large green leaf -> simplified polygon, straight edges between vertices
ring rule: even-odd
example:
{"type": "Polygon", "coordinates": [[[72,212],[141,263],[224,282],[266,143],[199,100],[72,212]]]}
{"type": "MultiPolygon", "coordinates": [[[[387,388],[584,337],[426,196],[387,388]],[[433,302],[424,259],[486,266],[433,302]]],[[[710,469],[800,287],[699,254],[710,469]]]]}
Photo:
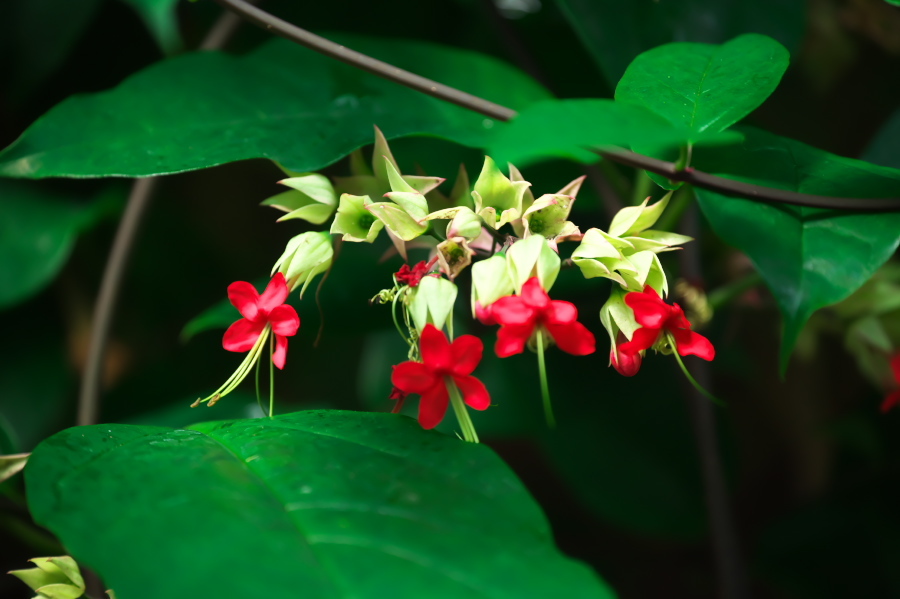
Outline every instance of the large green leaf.
{"type": "Polygon", "coordinates": [[[105,425],[68,429],[39,445],[25,469],[29,506],[36,520],[58,535],[76,559],[97,571],[120,598],[137,599],[216,597],[220,599],[270,597],[555,597],[563,587],[567,597],[610,597],[614,595],[588,568],[561,555],[555,548],[544,515],[509,469],[487,448],[421,429],[413,420],[397,415],[325,411],[307,411],[265,420],[241,420],[200,424],[184,430],[124,425],[105,425]]]}
{"type": "MultiPolygon", "coordinates": [[[[786,364],[798,334],[809,317],[815,310],[842,300],[861,286],[895,251],[900,240],[900,213],[869,214],[834,211],[786,205],[772,205],[752,200],[729,197],[709,190],[696,189],[700,206],[712,226],[725,241],[747,253],[772,291],[784,316],[784,333],[782,347],[782,370],[786,364]]],[[[799,142],[748,128],[743,130],[746,136],[742,145],[722,150],[697,153],[695,162],[700,169],[745,181],[803,193],[863,198],[900,196],[900,171],[834,155],[799,142]]]]}
{"type": "Polygon", "coordinates": [[[694,142],[700,133],[723,131],[757,108],[776,88],[789,63],[789,54],[782,45],[767,36],[747,33],[721,45],[690,43],[674,43],[661,46],[643,53],[632,62],[619,82],[615,94],[616,100],[645,107],[686,131],[688,142],[694,142]]]}
{"type": "Polygon", "coordinates": [[[78,233],[109,211],[117,193],[111,190],[93,203],[78,202],[78,199],[42,184],[14,181],[0,180],[0,266],[0,309],[19,303],[38,292],[53,280],[68,258],[78,233]]]}
{"type": "Polygon", "coordinates": [[[633,59],[642,52],[670,42],[722,43],[740,34],[752,32],[769,35],[793,51],[801,41],[806,16],[804,3],[775,0],[740,0],[724,2],[720,0],[681,0],[677,2],[661,2],[657,0],[558,0],[570,24],[605,75],[610,85],[615,85],[633,59]]]}
{"type": "MultiPolygon", "coordinates": [[[[110,91],[68,98],[39,119],[11,146],[0,154],[0,175],[36,178],[54,176],[86,177],[155,175],[202,168],[257,156],[272,159],[297,172],[318,170],[372,140],[375,123],[391,138],[411,134],[431,134],[481,148],[492,129],[502,124],[353,68],[283,40],[275,40],[242,58],[215,53],[192,54],[151,66],[110,91]]],[[[345,45],[516,109],[549,97],[547,92],[527,76],[495,59],[483,55],[422,42],[343,36],[333,36],[345,45]]]]}
{"type": "Polygon", "coordinates": [[[868,161],[885,166],[896,168],[900,168],[900,109],[898,109],[883,126],[873,140],[864,153],[862,158],[868,161]]]}
{"type": "Polygon", "coordinates": [[[140,15],[164,53],[171,54],[181,49],[182,45],[181,37],[178,28],[178,22],[175,8],[179,0],[121,0],[133,7],[140,15]]]}
{"type": "MultiPolygon", "coordinates": [[[[639,143],[657,147],[677,147],[686,141],[686,132],[645,107],[603,99],[571,99],[567,100],[549,100],[537,103],[523,110],[509,124],[498,131],[491,143],[489,151],[499,163],[512,162],[519,167],[543,159],[555,157],[572,159],[585,163],[595,162],[599,157],[585,148],[605,146],[627,146],[639,143]]],[[[740,137],[734,133],[713,131],[695,134],[695,140],[710,143],[723,143],[739,141],[740,137]]]]}

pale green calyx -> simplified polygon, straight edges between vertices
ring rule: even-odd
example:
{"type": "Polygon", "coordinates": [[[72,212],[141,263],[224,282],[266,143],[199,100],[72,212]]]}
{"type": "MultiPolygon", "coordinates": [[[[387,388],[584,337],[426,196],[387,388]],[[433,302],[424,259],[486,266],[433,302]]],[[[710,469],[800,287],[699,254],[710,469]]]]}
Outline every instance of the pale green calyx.
{"type": "Polygon", "coordinates": [[[372,243],[384,226],[383,222],[376,218],[367,208],[372,205],[369,196],[358,196],[345,193],[341,195],[336,215],[330,230],[331,234],[342,234],[344,241],[372,243]]]}
{"type": "Polygon", "coordinates": [[[368,210],[402,241],[409,241],[423,234],[427,229],[428,204],[424,195],[408,184],[391,163],[386,162],[385,167],[391,190],[384,195],[392,202],[379,202],[368,205],[368,210]]]}
{"type": "Polygon", "coordinates": [[[620,287],[612,286],[609,298],[600,311],[600,319],[610,338],[610,347],[615,349],[618,332],[622,332],[628,340],[632,339],[634,331],[641,326],[635,321],[633,312],[624,301],[624,297],[628,292],[620,287]]]}
{"type": "Polygon", "coordinates": [[[272,269],[273,276],[277,271],[283,273],[291,291],[302,285],[300,293],[301,299],[306,289],[315,276],[324,272],[330,268],[333,258],[333,251],[331,235],[324,232],[307,232],[296,236],[289,241],[284,252],[272,269]]]}
{"type": "Polygon", "coordinates": [[[618,211],[611,223],[609,229],[609,234],[616,237],[624,237],[634,235],[649,228],[656,223],[668,204],[673,193],[671,190],[658,202],[648,207],[649,197],[639,205],[626,207],[618,211]]]}
{"type": "Polygon", "coordinates": [[[299,218],[315,224],[321,224],[327,221],[335,210],[337,203],[336,195],[333,186],[327,178],[321,175],[313,173],[304,173],[278,182],[293,189],[264,200],[261,204],[270,206],[288,213],[277,220],[281,221],[299,218]]]}
{"type": "Polygon", "coordinates": [[[472,312],[474,317],[477,303],[486,308],[500,298],[514,293],[515,287],[507,262],[506,256],[502,254],[496,254],[490,258],[476,262],[472,267],[471,275],[472,281],[472,312]]]}
{"type": "Polygon", "coordinates": [[[449,237],[436,246],[438,261],[441,270],[452,281],[467,267],[472,264],[472,258],[475,253],[469,246],[465,237],[449,237]]]}
{"type": "Polygon", "coordinates": [[[578,227],[572,222],[567,220],[575,199],[571,196],[560,194],[545,194],[533,202],[529,208],[524,212],[522,219],[524,223],[524,237],[538,235],[548,239],[554,244],[565,239],[570,236],[581,235],[578,227]]]}
{"type": "Polygon", "coordinates": [[[443,328],[451,316],[458,291],[456,285],[448,280],[431,276],[424,276],[417,287],[411,289],[408,310],[419,333],[423,331],[426,324],[430,323],[439,329],[443,328]]]}
{"type": "Polygon", "coordinates": [[[655,204],[647,206],[649,198],[640,205],[623,208],[614,217],[608,233],[596,228],[589,229],[583,236],[580,244],[572,254],[572,259],[586,278],[601,277],[613,280],[626,290],[642,291],[647,284],[664,297],[668,294],[667,278],[658,257],[658,253],[679,249],[678,245],[691,241],[690,237],[669,232],[647,229],[659,219],[671,196],[671,191],[655,204]]]}
{"type": "Polygon", "coordinates": [[[544,290],[549,291],[557,278],[561,265],[561,261],[558,255],[550,246],[546,238],[539,236],[533,236],[515,242],[509,249],[507,253],[507,264],[513,284],[517,293],[521,292],[522,287],[526,281],[532,277],[537,276],[544,290]]]}
{"type": "Polygon", "coordinates": [[[530,185],[527,181],[512,181],[501,173],[494,162],[490,157],[485,157],[483,168],[475,183],[472,195],[475,206],[475,212],[483,218],[486,225],[495,229],[515,220],[521,218],[523,210],[523,198],[530,185]]]}
{"type": "MultiPolygon", "coordinates": [[[[399,172],[398,164],[392,154],[387,141],[380,129],[376,125],[375,130],[375,139],[371,169],[365,164],[360,151],[352,152],[350,160],[351,177],[335,177],[337,191],[358,195],[367,195],[374,198],[382,197],[386,193],[392,190],[388,175],[388,164],[399,172]]],[[[413,189],[423,194],[427,193],[437,187],[445,179],[438,177],[402,175],[403,180],[413,189]]]]}
{"type": "Polygon", "coordinates": [[[85,583],[76,562],[69,556],[35,558],[28,560],[35,564],[35,568],[9,571],[9,573],[20,579],[33,590],[38,593],[38,598],[55,599],[75,599],[82,596],[85,591],[85,583]]]}
{"type": "Polygon", "coordinates": [[[426,221],[443,219],[452,221],[447,226],[446,234],[448,238],[456,236],[463,237],[470,241],[474,240],[481,235],[483,222],[482,218],[469,208],[464,206],[458,206],[433,212],[427,215],[425,219],[426,221]]]}

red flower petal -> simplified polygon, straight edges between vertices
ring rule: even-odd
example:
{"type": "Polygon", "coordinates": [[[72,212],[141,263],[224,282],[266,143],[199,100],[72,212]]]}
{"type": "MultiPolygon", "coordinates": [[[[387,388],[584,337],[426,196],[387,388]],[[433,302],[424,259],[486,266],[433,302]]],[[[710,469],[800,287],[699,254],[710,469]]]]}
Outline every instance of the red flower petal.
{"type": "Polygon", "coordinates": [[[534,329],[534,325],[529,323],[522,325],[509,325],[501,327],[498,332],[495,350],[497,356],[502,358],[521,353],[524,351],[525,345],[530,338],[534,329]]]}
{"type": "Polygon", "coordinates": [[[499,299],[491,305],[491,314],[498,324],[505,325],[520,325],[530,322],[535,316],[535,310],[531,307],[519,296],[506,296],[499,299]]]}
{"type": "Polygon", "coordinates": [[[431,370],[449,370],[452,365],[453,358],[451,353],[450,344],[443,332],[431,324],[427,324],[424,329],[420,338],[420,348],[423,361],[431,370]]]}
{"type": "Polygon", "coordinates": [[[464,402],[471,407],[477,410],[486,410],[490,405],[490,396],[484,384],[478,378],[471,376],[465,376],[463,377],[452,377],[455,383],[462,393],[464,402]]]}
{"type": "Polygon", "coordinates": [[[258,305],[259,295],[255,288],[249,283],[244,281],[238,281],[229,285],[227,289],[227,294],[230,302],[240,313],[243,317],[251,321],[256,319],[258,315],[258,305]]]}
{"type": "Polygon", "coordinates": [[[573,355],[581,356],[591,354],[596,350],[595,339],[593,334],[581,323],[576,321],[568,324],[546,324],[545,326],[548,332],[553,338],[561,350],[573,355]]]}
{"type": "Polygon", "coordinates": [[[284,368],[286,361],[286,357],[288,342],[287,337],[277,334],[275,336],[275,350],[272,355],[272,361],[275,366],[280,369],[284,368]]]}
{"type": "Polygon", "coordinates": [[[442,380],[422,396],[419,406],[418,420],[421,426],[425,429],[431,429],[437,426],[443,418],[449,404],[449,395],[445,384],[442,380]]]}
{"type": "Polygon", "coordinates": [[[656,328],[645,328],[636,329],[631,340],[620,345],[619,348],[620,353],[627,353],[631,354],[651,348],[656,342],[660,334],[660,330],[656,328]]]}
{"type": "Polygon", "coordinates": [[[268,320],[272,325],[272,330],[276,335],[287,336],[293,336],[297,334],[300,326],[300,318],[293,306],[283,304],[276,307],[269,313],[268,320]]]}
{"type": "Polygon", "coordinates": [[[480,303],[476,301],[475,308],[475,314],[477,319],[483,324],[489,326],[498,324],[495,319],[492,313],[493,304],[483,307],[480,303]]]}
{"type": "Polygon", "coordinates": [[[545,309],[550,303],[550,299],[547,293],[542,287],[538,277],[532,277],[524,284],[520,295],[527,304],[539,310],[545,309]]]}
{"type": "Polygon", "coordinates": [[[245,352],[250,350],[256,342],[265,326],[265,322],[261,322],[255,323],[245,318],[237,321],[230,326],[226,331],[223,337],[223,348],[228,351],[237,352],[245,352]]]}
{"type": "Polygon", "coordinates": [[[900,384],[900,352],[891,358],[890,362],[890,366],[893,372],[896,381],[900,384]]]}
{"type": "Polygon", "coordinates": [[[673,329],[671,332],[676,344],[678,353],[683,356],[694,355],[699,357],[710,362],[715,356],[715,350],[711,342],[705,337],[689,329],[673,329]]]}
{"type": "Polygon", "coordinates": [[[634,376],[638,373],[642,363],[642,357],[641,353],[634,353],[618,352],[614,348],[610,353],[610,357],[611,365],[622,375],[628,377],[634,376]]]}
{"type": "Polygon", "coordinates": [[[260,310],[267,314],[280,305],[284,303],[288,296],[289,292],[284,275],[279,272],[273,277],[260,297],[258,305],[260,310]]]}
{"type": "Polygon", "coordinates": [[[662,327],[672,312],[672,308],[660,299],[650,287],[649,290],[642,293],[632,292],[625,295],[625,303],[632,308],[637,323],[644,327],[658,329],[662,327]]]}
{"type": "Polygon", "coordinates": [[[424,364],[418,362],[406,361],[393,367],[391,379],[393,385],[404,392],[409,393],[425,394],[430,389],[436,385],[442,383],[441,379],[435,376],[429,368],[424,364]]]}
{"type": "Polygon", "coordinates": [[[452,363],[451,368],[454,375],[469,375],[477,366],[482,358],[483,350],[483,344],[480,339],[472,335],[462,335],[451,344],[451,349],[452,363]]]}
{"type": "Polygon", "coordinates": [[[895,391],[887,396],[882,403],[880,409],[882,413],[886,413],[899,403],[900,403],[900,391],[895,391]]]}
{"type": "Polygon", "coordinates": [[[549,306],[544,312],[544,321],[549,324],[562,325],[573,323],[577,320],[577,309],[573,303],[565,301],[555,300],[550,302],[549,306]]]}

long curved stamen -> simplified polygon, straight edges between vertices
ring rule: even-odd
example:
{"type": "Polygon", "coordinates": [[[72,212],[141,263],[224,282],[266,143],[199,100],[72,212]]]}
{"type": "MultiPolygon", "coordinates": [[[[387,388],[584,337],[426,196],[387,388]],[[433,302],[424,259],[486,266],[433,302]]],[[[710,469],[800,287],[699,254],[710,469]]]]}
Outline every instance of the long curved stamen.
{"type": "Polygon", "coordinates": [[[192,407],[195,407],[202,403],[208,403],[209,407],[213,405],[223,397],[235,389],[249,374],[253,367],[258,361],[265,343],[268,338],[271,331],[271,325],[267,324],[256,341],[254,345],[241,363],[232,375],[214,392],[206,398],[195,401],[192,407]]]}

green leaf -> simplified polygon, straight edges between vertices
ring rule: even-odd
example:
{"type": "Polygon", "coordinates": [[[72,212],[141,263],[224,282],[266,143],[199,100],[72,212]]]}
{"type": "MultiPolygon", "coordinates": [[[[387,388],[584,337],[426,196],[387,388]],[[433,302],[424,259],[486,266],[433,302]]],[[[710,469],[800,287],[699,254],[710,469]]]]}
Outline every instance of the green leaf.
{"type": "MultiPolygon", "coordinates": [[[[187,171],[249,158],[268,157],[294,172],[307,172],[321,169],[371,141],[373,123],[382,128],[388,137],[421,134],[438,135],[465,145],[483,147],[493,129],[503,124],[364,72],[283,40],[274,40],[249,55],[238,57],[208,52],[187,55],[153,65],[109,91],[72,97],[57,105],[31,126],[16,142],[0,154],[0,176],[40,178],[54,176],[84,177],[153,175],[187,171]]],[[[516,109],[549,97],[547,92],[525,75],[494,58],[428,43],[341,35],[331,37],[349,47],[516,109]]]]}
{"type": "Polygon", "coordinates": [[[163,52],[168,55],[173,54],[181,50],[183,43],[178,28],[177,16],[175,8],[179,0],[121,0],[125,3],[132,6],[142,18],[163,52]]]}
{"type": "MultiPolygon", "coordinates": [[[[569,100],[550,100],[537,103],[524,109],[506,126],[499,129],[491,142],[489,151],[500,162],[511,162],[521,167],[548,158],[563,158],[585,163],[595,163],[600,157],[587,149],[605,146],[629,146],[638,141],[656,148],[676,147],[684,143],[687,136],[685,131],[643,107],[606,99],[573,99],[569,100]]],[[[697,136],[698,141],[712,144],[733,143],[741,138],[733,133],[708,132],[697,136]]]]}
{"type": "Polygon", "coordinates": [[[387,587],[395,597],[492,597],[555,596],[564,580],[566,597],[613,597],[613,593],[584,566],[565,557],[555,549],[544,515],[519,481],[489,448],[421,429],[413,420],[397,415],[327,411],[308,411],[267,419],[205,423],[183,430],[123,425],[104,425],[69,429],[44,442],[33,455],[25,471],[29,506],[36,520],[54,532],[79,561],[95,570],[118,595],[132,599],[191,598],[213,595],[220,599],[258,598],[262,587],[269,596],[382,598],[387,587]]]}
{"type": "Polygon", "coordinates": [[[0,180],[0,266],[0,309],[20,303],[37,293],[53,280],[66,262],[79,232],[92,225],[110,210],[120,198],[118,191],[108,190],[92,203],[85,203],[76,198],[48,187],[31,183],[0,180]]]}
{"type": "Polygon", "coordinates": [[[633,61],[617,85],[615,97],[617,101],[644,107],[661,116],[677,127],[684,129],[688,133],[687,141],[693,143],[701,133],[723,131],[757,108],[776,88],[789,63],[788,51],[780,44],[767,36],[747,33],[721,45],[686,43],[672,43],[644,52],[633,61]]]}
{"type": "Polygon", "coordinates": [[[801,2],[784,2],[780,0],[762,0],[735,2],[723,2],[719,0],[681,0],[677,2],[661,2],[657,0],[631,0],[626,3],[616,0],[559,0],[562,11],[585,47],[606,76],[609,85],[614,86],[634,58],[644,51],[672,42],[722,43],[740,34],[754,32],[771,36],[793,51],[798,48],[803,36],[806,19],[805,5],[801,2]]]}
{"type": "Polygon", "coordinates": [[[886,167],[900,168],[900,110],[897,110],[879,131],[862,156],[863,159],[886,167]]]}
{"type": "MultiPolygon", "coordinates": [[[[785,205],[773,205],[728,196],[698,188],[696,192],[704,214],[714,229],[725,241],[747,253],[775,296],[784,317],[781,363],[784,369],[799,332],[815,310],[842,300],[859,288],[895,251],[900,240],[900,213],[862,214],[785,205]]],[[[740,147],[696,155],[698,168],[731,178],[803,193],[863,198],[900,196],[900,171],[830,154],[799,142],[745,127],[746,140],[740,147]]]]}

